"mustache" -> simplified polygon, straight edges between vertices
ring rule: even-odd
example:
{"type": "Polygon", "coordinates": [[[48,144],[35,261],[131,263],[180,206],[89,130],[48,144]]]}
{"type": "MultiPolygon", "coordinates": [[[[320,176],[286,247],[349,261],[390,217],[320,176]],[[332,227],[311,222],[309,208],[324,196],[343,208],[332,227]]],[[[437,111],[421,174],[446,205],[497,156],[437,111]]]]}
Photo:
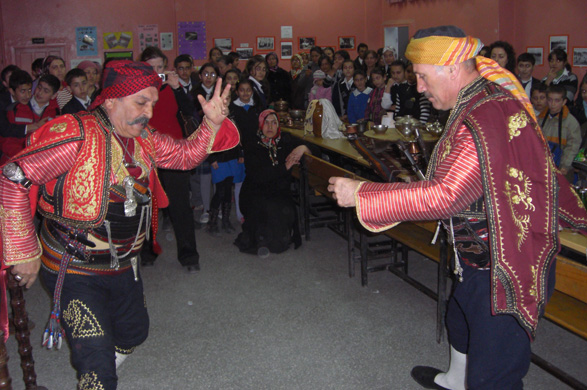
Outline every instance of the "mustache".
{"type": "Polygon", "coordinates": [[[139,124],[142,125],[143,129],[148,123],[149,119],[145,116],[141,116],[129,122],[127,122],[127,124],[132,126],[133,125],[139,124]]]}

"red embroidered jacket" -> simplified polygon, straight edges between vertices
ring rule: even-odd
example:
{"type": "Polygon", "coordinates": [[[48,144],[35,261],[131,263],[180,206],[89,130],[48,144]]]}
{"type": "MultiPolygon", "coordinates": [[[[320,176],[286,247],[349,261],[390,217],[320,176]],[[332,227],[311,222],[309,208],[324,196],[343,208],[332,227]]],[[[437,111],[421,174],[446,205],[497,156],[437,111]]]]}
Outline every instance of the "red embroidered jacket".
{"type": "MultiPolygon", "coordinates": [[[[87,113],[79,116],[64,115],[48,123],[33,134],[26,149],[12,159],[18,163],[33,186],[41,186],[42,195],[39,201],[39,209],[46,218],[52,218],[64,223],[80,227],[98,226],[103,223],[107,208],[109,186],[118,182],[116,171],[112,168],[111,141],[111,127],[103,110],[99,108],[91,114],[87,113]],[[52,203],[45,202],[44,197],[58,195],[61,201],[52,203]]],[[[187,139],[177,140],[149,129],[147,139],[135,138],[141,149],[141,157],[149,169],[156,167],[184,170],[192,169],[205,159],[208,153],[227,150],[237,145],[239,141],[238,129],[231,121],[225,120],[215,137],[204,119],[198,131],[187,139]]],[[[0,224],[2,236],[3,265],[7,266],[34,260],[40,256],[41,249],[34,229],[29,196],[26,188],[9,180],[0,173],[0,224]]],[[[150,186],[155,194],[162,191],[155,175],[150,176],[150,186]]]]}

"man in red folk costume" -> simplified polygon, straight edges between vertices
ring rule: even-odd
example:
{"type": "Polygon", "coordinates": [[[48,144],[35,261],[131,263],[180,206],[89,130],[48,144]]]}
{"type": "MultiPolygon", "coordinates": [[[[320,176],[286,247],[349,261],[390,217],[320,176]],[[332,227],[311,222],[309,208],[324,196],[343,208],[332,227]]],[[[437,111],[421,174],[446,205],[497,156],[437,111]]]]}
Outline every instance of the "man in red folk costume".
{"type": "Polygon", "coordinates": [[[538,320],[554,287],[555,256],[559,249],[558,224],[586,229],[587,213],[564,177],[556,170],[526,94],[514,76],[491,60],[477,55],[482,45],[479,39],[468,36],[458,27],[443,26],[417,31],[404,54],[413,63],[418,82],[418,91],[424,94],[437,110],[451,110],[444,132],[435,149],[429,165],[426,180],[414,183],[366,183],[343,178],[331,178],[329,187],[341,206],[356,206],[358,218],[366,229],[377,232],[387,229],[402,221],[441,220],[455,248],[454,269],[456,278],[448,306],[446,322],[451,350],[451,361],[447,373],[431,367],[419,366],[412,369],[412,377],[426,389],[521,389],[530,363],[530,342],[535,336],[538,320]]]}
{"type": "Polygon", "coordinates": [[[147,125],[157,101],[161,80],[148,63],[125,61],[108,62],[103,73],[103,88],[90,113],[62,116],[48,123],[33,134],[26,148],[3,167],[0,177],[0,223],[2,238],[3,268],[9,267],[21,286],[31,287],[41,267],[41,277],[50,291],[54,291],[54,306],[43,343],[49,348],[59,347],[65,334],[71,346],[72,363],[77,372],[80,389],[115,389],[117,385],[116,367],[137,346],[145,340],[148,333],[149,319],[144,302],[142,282],[137,266],[140,250],[152,227],[155,236],[157,210],[168,203],[156,173],[156,167],[179,170],[189,170],[195,167],[211,153],[230,149],[238,144],[239,136],[235,125],[227,119],[229,86],[222,92],[219,78],[214,97],[207,102],[200,97],[205,117],[198,131],[186,140],[175,140],[158,132],[147,125]],[[44,216],[39,237],[35,233],[31,208],[44,216]]]}

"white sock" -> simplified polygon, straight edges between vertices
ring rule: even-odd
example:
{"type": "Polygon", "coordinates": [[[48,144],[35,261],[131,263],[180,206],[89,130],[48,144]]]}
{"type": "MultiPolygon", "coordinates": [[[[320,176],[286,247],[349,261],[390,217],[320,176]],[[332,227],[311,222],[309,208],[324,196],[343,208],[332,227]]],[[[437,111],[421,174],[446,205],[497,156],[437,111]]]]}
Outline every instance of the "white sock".
{"type": "Polygon", "coordinates": [[[122,354],[118,352],[115,352],[115,359],[116,369],[120,368],[119,367],[129,355],[127,354],[122,354]]]}
{"type": "Polygon", "coordinates": [[[449,368],[446,373],[440,373],[436,375],[434,382],[439,385],[448,389],[455,390],[466,390],[466,377],[467,355],[459,352],[451,345],[450,348],[450,359],[449,368]]]}

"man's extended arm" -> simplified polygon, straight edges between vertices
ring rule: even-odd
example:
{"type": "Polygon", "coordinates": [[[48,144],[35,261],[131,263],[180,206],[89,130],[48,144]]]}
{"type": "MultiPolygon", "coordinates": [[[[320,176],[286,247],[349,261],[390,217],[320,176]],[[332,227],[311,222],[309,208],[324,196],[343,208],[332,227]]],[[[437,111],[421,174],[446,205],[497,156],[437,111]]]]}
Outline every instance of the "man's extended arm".
{"type": "MultiPolygon", "coordinates": [[[[454,136],[452,144],[452,149],[445,159],[439,163],[434,176],[431,180],[411,183],[363,183],[359,185],[355,182],[340,178],[331,178],[331,185],[329,189],[336,190],[337,185],[343,183],[351,188],[353,185],[358,187],[354,194],[354,202],[357,208],[357,212],[360,222],[368,229],[374,231],[380,231],[391,227],[394,223],[404,221],[433,220],[447,218],[463,210],[473,202],[482,196],[482,185],[480,168],[476,148],[470,132],[463,126],[454,136]]],[[[340,185],[340,192],[335,190],[335,197],[340,198],[347,189],[340,185]]],[[[345,207],[350,204],[340,204],[345,207]]]]}

